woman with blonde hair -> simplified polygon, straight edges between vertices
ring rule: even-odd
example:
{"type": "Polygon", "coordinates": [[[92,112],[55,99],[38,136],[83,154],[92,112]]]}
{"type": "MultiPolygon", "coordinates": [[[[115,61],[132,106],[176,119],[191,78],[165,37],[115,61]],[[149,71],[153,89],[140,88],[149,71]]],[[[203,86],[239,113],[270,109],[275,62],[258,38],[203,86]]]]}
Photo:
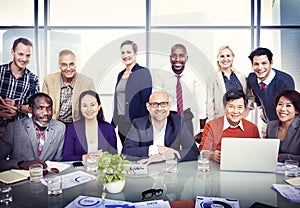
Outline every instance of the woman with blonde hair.
{"type": "Polygon", "coordinates": [[[242,72],[236,71],[233,67],[233,63],[235,55],[232,49],[228,46],[223,46],[218,50],[217,57],[217,61],[218,71],[208,80],[207,85],[207,111],[208,121],[213,119],[224,115],[224,108],[222,100],[224,94],[228,91],[234,89],[239,90],[243,90],[246,95],[247,84],[246,81],[246,76],[242,72]]]}

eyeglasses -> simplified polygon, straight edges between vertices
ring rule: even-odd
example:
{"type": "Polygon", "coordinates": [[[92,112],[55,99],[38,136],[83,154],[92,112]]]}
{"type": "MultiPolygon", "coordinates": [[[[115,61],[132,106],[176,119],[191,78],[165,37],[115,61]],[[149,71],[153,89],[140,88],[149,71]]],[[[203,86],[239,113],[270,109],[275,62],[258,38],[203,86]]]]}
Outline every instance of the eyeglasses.
{"type": "Polygon", "coordinates": [[[143,191],[142,194],[142,200],[147,199],[149,199],[153,197],[158,197],[162,195],[163,193],[163,189],[148,189],[150,190],[143,191]]]}
{"type": "Polygon", "coordinates": [[[76,67],[74,66],[76,66],[74,62],[72,62],[68,64],[66,63],[61,63],[60,65],[63,70],[67,69],[68,68],[72,68],[72,69],[76,67]]]}
{"type": "Polygon", "coordinates": [[[163,108],[168,106],[169,102],[152,102],[154,103],[149,103],[149,105],[153,108],[158,108],[160,106],[163,108]]]}

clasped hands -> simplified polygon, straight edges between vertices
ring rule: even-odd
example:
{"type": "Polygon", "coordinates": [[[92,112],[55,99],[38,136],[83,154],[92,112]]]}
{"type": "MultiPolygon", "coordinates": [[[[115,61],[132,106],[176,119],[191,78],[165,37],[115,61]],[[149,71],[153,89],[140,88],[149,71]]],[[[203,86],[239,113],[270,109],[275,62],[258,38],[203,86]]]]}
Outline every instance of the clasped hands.
{"type": "Polygon", "coordinates": [[[1,118],[10,119],[14,117],[17,113],[18,109],[16,105],[14,100],[8,98],[2,99],[4,98],[0,97],[0,116],[1,118]]]}
{"type": "Polygon", "coordinates": [[[147,165],[154,162],[160,162],[166,160],[168,160],[176,158],[180,159],[181,158],[179,153],[178,151],[174,149],[169,147],[161,146],[158,145],[158,152],[160,153],[152,155],[148,158],[139,160],[138,162],[139,164],[143,164],[147,165]]]}

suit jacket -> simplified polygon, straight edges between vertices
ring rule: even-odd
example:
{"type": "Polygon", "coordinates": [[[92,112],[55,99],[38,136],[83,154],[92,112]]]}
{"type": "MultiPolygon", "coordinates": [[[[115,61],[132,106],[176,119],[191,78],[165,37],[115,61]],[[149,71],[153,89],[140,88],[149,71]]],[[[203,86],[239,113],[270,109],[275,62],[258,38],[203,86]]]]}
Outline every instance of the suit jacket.
{"type": "MultiPolygon", "coordinates": [[[[223,101],[223,97],[226,92],[226,89],[222,73],[223,72],[219,71],[207,82],[207,112],[208,120],[212,120],[212,119],[225,115],[223,101]]],[[[243,87],[243,90],[246,95],[247,93],[247,88],[246,77],[243,73],[238,71],[234,71],[235,74],[243,87]]]]}
{"type": "MultiPolygon", "coordinates": [[[[152,80],[151,75],[149,69],[141,66],[137,64],[132,68],[132,72],[128,79],[125,90],[125,114],[127,122],[131,122],[133,119],[141,117],[148,115],[148,111],[146,107],[146,103],[147,103],[152,91],[152,80]]],[[[118,84],[124,73],[125,69],[118,74],[117,83],[115,87],[114,103],[113,122],[114,125],[118,125],[118,119],[117,104],[116,89],[118,84]]]]}
{"type": "MultiPolygon", "coordinates": [[[[199,152],[195,144],[194,139],[191,133],[186,126],[182,121],[180,116],[176,114],[170,113],[167,119],[167,123],[164,142],[166,147],[170,147],[180,152],[181,157],[181,161],[196,160],[199,152]]],[[[125,141],[123,146],[122,153],[129,157],[127,159],[140,159],[144,157],[148,157],[149,146],[153,144],[153,127],[150,116],[146,116],[134,120],[132,127],[125,141]]]]}
{"type": "MultiPolygon", "coordinates": [[[[288,130],[286,137],[285,137],[281,146],[281,151],[279,154],[278,161],[281,162],[285,162],[283,161],[289,159],[298,160],[300,164],[300,117],[296,116],[294,120],[291,124],[288,130]]],[[[280,124],[280,120],[272,120],[274,121],[269,121],[267,124],[267,138],[278,138],[278,129],[280,124]]]]}
{"type": "Polygon", "coordinates": [[[38,147],[38,141],[36,137],[36,131],[33,122],[31,118],[25,118],[9,124],[6,129],[3,137],[0,141],[0,169],[1,171],[10,169],[14,168],[19,169],[17,163],[21,161],[28,161],[38,159],[45,161],[49,160],[60,161],[62,158],[63,142],[64,140],[65,126],[62,122],[54,120],[50,120],[50,124],[46,133],[45,143],[41,155],[39,156],[37,151],[38,147]],[[9,160],[5,159],[9,156],[9,160]]]}
{"type": "MultiPolygon", "coordinates": [[[[85,123],[84,119],[82,119],[69,125],[66,131],[63,152],[63,161],[71,161],[82,160],[82,155],[88,153],[88,148],[86,136],[85,123]]],[[[117,154],[117,140],[115,132],[114,126],[108,123],[102,123],[98,122],[98,150],[102,149],[103,151],[107,151],[113,154],[117,154]]]]}
{"type": "MultiPolygon", "coordinates": [[[[50,74],[45,77],[42,89],[43,92],[47,94],[52,98],[53,102],[53,119],[58,119],[59,114],[60,110],[60,103],[61,81],[61,72],[55,72],[57,73],[50,74]]],[[[82,74],[78,73],[76,73],[74,87],[72,97],[72,113],[73,121],[75,121],[79,120],[80,116],[79,115],[79,97],[82,92],[88,90],[95,90],[94,84],[92,79],[82,74]]]]}

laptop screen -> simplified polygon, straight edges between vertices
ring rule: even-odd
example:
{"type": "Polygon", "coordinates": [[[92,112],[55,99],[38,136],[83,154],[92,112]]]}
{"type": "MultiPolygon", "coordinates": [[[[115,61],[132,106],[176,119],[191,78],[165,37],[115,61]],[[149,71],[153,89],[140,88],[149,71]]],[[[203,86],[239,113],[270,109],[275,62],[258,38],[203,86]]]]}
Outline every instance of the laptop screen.
{"type": "Polygon", "coordinates": [[[280,139],[273,139],[241,138],[222,138],[221,151],[220,170],[241,171],[266,172],[275,172],[276,170],[277,161],[279,148],[280,139]]]}

